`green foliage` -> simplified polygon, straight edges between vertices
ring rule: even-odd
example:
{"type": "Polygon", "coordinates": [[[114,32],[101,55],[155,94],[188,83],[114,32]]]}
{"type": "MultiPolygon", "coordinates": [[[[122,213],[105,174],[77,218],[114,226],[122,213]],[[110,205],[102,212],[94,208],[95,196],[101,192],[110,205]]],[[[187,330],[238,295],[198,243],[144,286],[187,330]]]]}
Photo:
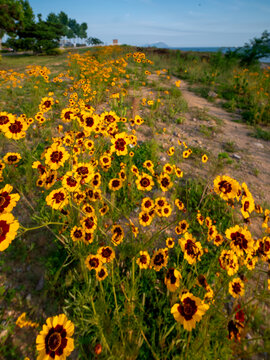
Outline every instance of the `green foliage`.
{"type": "Polygon", "coordinates": [[[23,24],[24,15],[22,3],[24,3],[25,2],[14,0],[1,0],[0,3],[0,37],[1,39],[6,32],[9,35],[15,34],[18,29],[22,28],[23,24]]]}
{"type": "Polygon", "coordinates": [[[240,59],[241,64],[245,65],[249,65],[255,63],[260,59],[264,57],[267,57],[270,53],[270,33],[266,29],[262,34],[260,38],[254,38],[248,43],[247,43],[242,47],[238,48],[234,51],[230,51],[227,56],[230,58],[231,57],[235,57],[239,59],[240,59]]]}

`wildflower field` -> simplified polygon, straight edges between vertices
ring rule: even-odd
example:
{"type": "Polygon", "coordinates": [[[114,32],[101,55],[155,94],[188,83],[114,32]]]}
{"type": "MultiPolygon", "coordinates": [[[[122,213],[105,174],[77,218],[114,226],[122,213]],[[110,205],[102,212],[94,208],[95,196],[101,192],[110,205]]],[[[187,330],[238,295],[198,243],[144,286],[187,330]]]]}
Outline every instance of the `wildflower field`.
{"type": "MultiPolygon", "coordinates": [[[[181,92],[181,79],[208,84],[207,91],[214,90],[227,100],[225,106],[231,110],[241,109],[244,120],[253,119],[250,123],[269,126],[269,68],[253,73],[251,69],[231,68],[230,76],[224,73],[218,55],[209,62],[188,57],[179,58],[179,53],[166,54],[123,46],[108,46],[66,53],[57,57],[11,56],[0,63],[0,268],[0,359],[132,359],[206,359],[266,359],[270,352],[270,205],[267,201],[258,202],[252,190],[257,186],[236,178],[227,156],[190,144],[188,139],[180,133],[189,108],[181,92]],[[217,67],[217,74],[205,68],[210,65],[217,67]],[[200,177],[196,169],[204,172],[200,177]]],[[[201,132],[209,136],[201,124],[201,132]]],[[[228,138],[227,149],[233,146],[228,138]]]]}

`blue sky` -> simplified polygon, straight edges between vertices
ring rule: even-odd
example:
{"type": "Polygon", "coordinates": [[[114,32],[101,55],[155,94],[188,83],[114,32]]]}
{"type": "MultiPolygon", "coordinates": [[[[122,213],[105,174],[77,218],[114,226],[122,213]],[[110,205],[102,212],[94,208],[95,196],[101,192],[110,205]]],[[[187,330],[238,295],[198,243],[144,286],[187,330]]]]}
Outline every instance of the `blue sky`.
{"type": "Polygon", "coordinates": [[[143,45],[161,41],[171,46],[179,47],[212,46],[241,46],[255,36],[260,36],[264,30],[270,31],[270,0],[166,0],[64,0],[29,0],[35,14],[41,13],[45,19],[49,12],[58,13],[63,10],[69,17],[76,19],[78,23],[86,22],[88,26],[88,35],[99,38],[107,44],[111,44],[113,39],[117,39],[122,44],[143,45]]]}

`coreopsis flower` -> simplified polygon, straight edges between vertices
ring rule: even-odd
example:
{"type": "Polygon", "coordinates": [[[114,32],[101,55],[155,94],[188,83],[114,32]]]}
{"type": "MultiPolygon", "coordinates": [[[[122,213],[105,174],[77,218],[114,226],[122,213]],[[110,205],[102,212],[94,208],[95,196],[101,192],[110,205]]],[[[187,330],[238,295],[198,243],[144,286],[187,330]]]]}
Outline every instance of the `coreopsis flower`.
{"type": "Polygon", "coordinates": [[[67,190],[70,192],[78,191],[81,185],[78,179],[75,178],[72,171],[68,171],[63,177],[62,182],[62,186],[67,190]]]}
{"type": "Polygon", "coordinates": [[[147,197],[143,199],[141,204],[141,208],[142,210],[147,212],[148,211],[152,211],[150,210],[154,209],[155,205],[154,201],[151,198],[147,197]]]}
{"type": "Polygon", "coordinates": [[[48,170],[50,171],[46,171],[45,174],[41,176],[39,180],[41,180],[43,181],[43,185],[42,186],[47,190],[53,186],[57,179],[57,171],[55,170],[48,170]]]}
{"type": "Polygon", "coordinates": [[[3,189],[0,189],[0,214],[6,213],[10,213],[12,210],[16,205],[16,204],[20,198],[20,195],[18,194],[11,194],[13,187],[10,185],[8,184],[7,183],[3,189]]]}
{"type": "Polygon", "coordinates": [[[81,185],[86,184],[84,183],[89,183],[92,178],[93,178],[94,174],[94,168],[92,164],[88,163],[79,163],[73,167],[73,169],[74,177],[80,181],[81,185]]]}
{"type": "Polygon", "coordinates": [[[73,241],[75,242],[79,241],[83,241],[83,240],[85,236],[85,232],[83,228],[82,227],[74,226],[71,231],[70,235],[73,241]]]}
{"type": "Polygon", "coordinates": [[[153,210],[149,212],[147,211],[141,211],[139,214],[139,221],[141,225],[145,227],[150,225],[153,219],[154,215],[154,211],[153,210]]]}
{"type": "Polygon", "coordinates": [[[208,235],[207,240],[210,241],[214,239],[218,233],[215,225],[211,225],[208,229],[208,235]]]}
{"type": "Polygon", "coordinates": [[[99,159],[99,162],[103,170],[108,170],[111,166],[111,156],[107,154],[102,155],[99,159]]]}
{"type": "Polygon", "coordinates": [[[156,251],[155,251],[153,255],[152,256],[150,266],[152,269],[153,267],[155,271],[160,271],[162,267],[164,267],[166,266],[168,261],[168,257],[164,249],[160,249],[156,251]]]}
{"type": "Polygon", "coordinates": [[[150,257],[147,251],[140,251],[140,255],[138,259],[137,258],[136,262],[141,269],[147,269],[149,267],[150,263],[150,257]]]}
{"type": "Polygon", "coordinates": [[[87,268],[91,271],[93,269],[97,271],[99,271],[101,268],[103,264],[103,262],[100,255],[95,255],[89,254],[85,261],[85,263],[87,268]]]}
{"type": "Polygon", "coordinates": [[[175,84],[178,88],[179,86],[180,88],[181,80],[177,80],[176,82],[175,80],[175,84]]]}
{"type": "Polygon", "coordinates": [[[177,228],[176,226],[175,231],[177,235],[184,234],[187,230],[189,227],[189,225],[187,221],[185,220],[183,220],[179,222],[177,228]]]}
{"type": "Polygon", "coordinates": [[[113,225],[112,229],[111,230],[113,235],[112,236],[112,240],[111,238],[112,243],[116,246],[120,244],[123,240],[124,236],[124,232],[123,228],[119,225],[113,225]]]}
{"type": "Polygon", "coordinates": [[[240,341],[241,337],[241,332],[244,327],[242,323],[238,321],[230,320],[228,324],[228,331],[229,333],[228,338],[231,340],[236,339],[234,340],[240,341]]]}
{"type": "Polygon", "coordinates": [[[62,110],[60,117],[63,121],[67,123],[71,121],[74,117],[75,113],[75,110],[72,108],[66,108],[62,110]]]}
{"type": "Polygon", "coordinates": [[[16,116],[10,113],[4,112],[0,112],[0,130],[4,131],[5,128],[8,127],[11,122],[15,121],[16,116]]]}
{"type": "Polygon", "coordinates": [[[52,107],[54,103],[54,99],[51,97],[44,97],[44,99],[43,97],[39,106],[39,110],[44,113],[44,112],[48,112],[52,107]]]}
{"type": "Polygon", "coordinates": [[[167,287],[169,291],[174,292],[179,288],[180,284],[180,279],[182,279],[182,277],[180,273],[177,269],[171,268],[167,271],[167,273],[165,277],[164,282],[167,287]]]}
{"type": "Polygon", "coordinates": [[[97,219],[95,215],[87,215],[80,220],[80,224],[81,224],[83,228],[86,233],[93,233],[97,227],[97,219]]]}
{"type": "Polygon", "coordinates": [[[230,250],[223,250],[219,258],[220,267],[226,270],[229,276],[231,276],[238,272],[239,267],[238,258],[234,251],[230,250]]]}
{"type": "Polygon", "coordinates": [[[175,151],[174,147],[170,147],[168,151],[167,150],[167,154],[170,156],[173,156],[175,151]]]}
{"type": "Polygon", "coordinates": [[[199,322],[202,318],[202,317],[209,308],[209,305],[205,304],[201,299],[188,292],[179,297],[181,302],[180,304],[176,303],[171,309],[171,313],[172,313],[176,321],[182,324],[186,330],[190,331],[196,327],[196,322],[199,322]]]}
{"type": "Polygon", "coordinates": [[[85,131],[88,136],[94,131],[100,120],[98,115],[94,114],[91,112],[82,111],[82,121],[83,121],[82,125],[85,131]]]}
{"type": "Polygon", "coordinates": [[[100,215],[103,216],[109,211],[109,206],[106,204],[104,204],[99,210],[100,215]]]}
{"type": "Polygon", "coordinates": [[[74,325],[71,321],[67,319],[66,315],[60,313],[60,315],[48,318],[43,326],[42,330],[39,334],[36,339],[36,346],[39,353],[37,360],[47,360],[56,359],[63,360],[67,358],[74,349],[74,341],[72,338],[74,331],[74,325]]]}
{"type": "Polygon", "coordinates": [[[53,143],[47,150],[45,154],[45,162],[52,170],[56,170],[60,167],[64,165],[65,161],[69,158],[69,154],[65,149],[65,148],[55,143],[53,143]]]}
{"type": "Polygon", "coordinates": [[[96,277],[99,281],[103,281],[108,275],[108,273],[107,269],[103,266],[98,270],[96,270],[96,277]]]}
{"type": "Polygon", "coordinates": [[[243,228],[236,225],[237,226],[227,229],[225,233],[226,237],[230,240],[230,246],[233,251],[240,256],[244,254],[244,252],[249,252],[253,249],[254,241],[251,234],[247,228],[245,227],[243,228]]]}
{"type": "Polygon", "coordinates": [[[163,173],[165,174],[161,174],[158,179],[158,182],[160,185],[161,190],[165,192],[169,190],[173,185],[173,184],[170,177],[167,173],[163,173]]]}
{"type": "Polygon", "coordinates": [[[153,174],[154,172],[154,165],[152,161],[151,160],[147,160],[143,163],[143,167],[147,169],[153,174]]]}
{"type": "Polygon", "coordinates": [[[143,172],[141,176],[140,174],[136,180],[136,183],[138,190],[146,191],[150,191],[153,187],[154,186],[154,182],[152,176],[149,175],[143,172]]]}
{"type": "Polygon", "coordinates": [[[223,199],[228,201],[228,200],[236,198],[241,194],[241,189],[240,185],[236,180],[231,178],[228,176],[217,176],[214,181],[214,191],[223,199]]]}
{"type": "Polygon", "coordinates": [[[183,176],[183,172],[180,168],[175,166],[174,171],[175,169],[175,173],[178,178],[182,178],[183,176]]]}
{"type": "Polygon", "coordinates": [[[244,284],[240,278],[234,278],[229,284],[229,293],[235,298],[237,298],[244,295],[244,284]]]}
{"type": "Polygon", "coordinates": [[[184,253],[184,257],[190,265],[191,265],[201,260],[201,257],[203,253],[202,247],[200,242],[195,239],[189,232],[185,232],[184,237],[184,238],[179,239],[179,244],[181,248],[184,253]]]}
{"type": "Polygon", "coordinates": [[[163,217],[168,217],[170,216],[172,212],[172,208],[170,204],[167,203],[165,206],[160,209],[156,209],[158,210],[162,210],[161,211],[160,215],[163,217]]]}
{"type": "Polygon", "coordinates": [[[114,138],[111,139],[112,146],[111,147],[111,152],[116,152],[117,156],[124,155],[126,155],[128,152],[128,145],[130,144],[130,140],[128,136],[125,132],[123,132],[119,134],[116,134],[114,138]]]}
{"type": "Polygon", "coordinates": [[[139,126],[140,125],[145,121],[138,115],[136,115],[134,119],[135,124],[139,126]]]}
{"type": "Polygon", "coordinates": [[[19,223],[14,217],[11,213],[2,213],[4,214],[0,214],[0,251],[2,251],[6,249],[14,239],[16,237],[18,229],[19,229],[19,223]]]}
{"type": "Polygon", "coordinates": [[[2,128],[2,132],[3,130],[5,136],[10,139],[18,140],[25,137],[26,135],[26,130],[28,129],[28,125],[24,118],[20,117],[11,120],[11,121],[3,127],[2,128]]]}
{"type": "Polygon", "coordinates": [[[65,188],[59,188],[59,189],[53,190],[46,198],[46,203],[54,209],[57,210],[61,210],[63,207],[69,203],[69,196],[65,188]]]}
{"type": "Polygon", "coordinates": [[[202,162],[205,163],[208,161],[208,158],[206,154],[205,153],[202,157],[202,162]]]}
{"type": "Polygon", "coordinates": [[[169,248],[173,248],[175,244],[175,242],[173,238],[170,237],[166,239],[166,246],[169,248]]]}
{"type": "Polygon", "coordinates": [[[268,261],[266,260],[270,259],[270,237],[266,236],[261,239],[258,240],[258,247],[257,251],[258,255],[263,259],[261,260],[268,261]]]}
{"type": "Polygon", "coordinates": [[[169,174],[169,175],[173,173],[174,167],[175,166],[173,166],[168,163],[166,163],[163,167],[163,172],[169,174]]]}
{"type": "Polygon", "coordinates": [[[199,210],[197,212],[197,217],[196,215],[197,220],[201,226],[202,224],[203,226],[204,220],[204,218],[199,210]]]}
{"type": "Polygon", "coordinates": [[[184,210],[185,208],[184,204],[180,199],[176,199],[175,202],[175,204],[180,211],[184,210]]]}
{"type": "Polygon", "coordinates": [[[106,246],[98,249],[98,256],[99,254],[103,263],[108,263],[112,261],[115,257],[115,253],[113,249],[111,248],[112,247],[106,246]]]}
{"type": "Polygon", "coordinates": [[[213,241],[214,245],[219,246],[224,242],[224,239],[222,235],[218,233],[216,233],[213,239],[213,241]]]}
{"type": "Polygon", "coordinates": [[[117,178],[112,178],[114,179],[111,179],[108,185],[110,190],[116,191],[120,189],[122,187],[123,183],[121,179],[117,178]]]}
{"type": "Polygon", "coordinates": [[[241,212],[244,218],[245,219],[249,218],[251,213],[255,208],[255,205],[254,200],[252,196],[244,196],[246,197],[242,197],[241,202],[242,203],[241,212]]]}
{"type": "Polygon", "coordinates": [[[18,153],[12,152],[8,152],[3,158],[3,160],[6,164],[11,165],[16,164],[20,161],[21,157],[22,156],[18,153]]]}

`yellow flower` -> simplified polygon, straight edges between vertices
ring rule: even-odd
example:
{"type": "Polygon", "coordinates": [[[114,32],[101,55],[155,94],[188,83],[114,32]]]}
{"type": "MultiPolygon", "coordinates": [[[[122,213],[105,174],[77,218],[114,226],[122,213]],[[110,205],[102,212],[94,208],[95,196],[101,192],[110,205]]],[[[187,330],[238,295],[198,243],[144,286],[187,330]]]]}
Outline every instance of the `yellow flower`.
{"type": "Polygon", "coordinates": [[[66,315],[60,313],[60,315],[48,318],[43,326],[42,330],[39,334],[36,339],[36,346],[39,353],[37,360],[45,360],[58,359],[64,360],[74,349],[74,340],[71,338],[74,332],[74,325],[71,321],[67,319],[66,315]]]}
{"type": "Polygon", "coordinates": [[[171,313],[172,313],[176,321],[181,323],[184,327],[184,329],[190,331],[196,327],[196,322],[199,322],[202,318],[202,317],[209,308],[209,305],[205,304],[201,299],[188,292],[183,295],[179,297],[181,302],[180,304],[174,304],[171,309],[171,313]]]}
{"type": "Polygon", "coordinates": [[[60,189],[53,190],[46,198],[46,203],[54,209],[59,210],[61,210],[64,206],[68,204],[69,200],[69,197],[67,191],[63,188],[58,188],[60,189]]]}
{"type": "Polygon", "coordinates": [[[143,172],[142,175],[139,175],[136,181],[137,186],[138,190],[146,191],[150,191],[153,187],[154,186],[154,182],[151,176],[143,172]]]}
{"type": "Polygon", "coordinates": [[[219,194],[222,199],[227,200],[233,199],[240,195],[241,193],[241,189],[240,185],[237,181],[233,179],[228,176],[217,176],[215,180],[214,181],[214,191],[218,194],[219,194]]]}
{"type": "Polygon", "coordinates": [[[229,293],[235,298],[237,298],[244,295],[244,284],[240,278],[236,278],[230,282],[229,285],[229,293]]]}
{"type": "Polygon", "coordinates": [[[56,170],[60,167],[64,165],[65,161],[69,158],[69,155],[65,148],[55,143],[53,143],[49,149],[48,148],[45,154],[45,162],[52,170],[56,170]]]}
{"type": "Polygon", "coordinates": [[[19,222],[13,218],[15,217],[10,213],[5,213],[0,215],[0,251],[2,251],[6,249],[17,235],[17,231],[19,228],[19,222]]]}
{"type": "Polygon", "coordinates": [[[167,287],[169,291],[174,292],[179,288],[180,284],[180,279],[182,279],[182,277],[180,273],[177,269],[171,268],[167,271],[167,273],[164,282],[167,287]]]}
{"type": "Polygon", "coordinates": [[[140,251],[140,256],[136,261],[136,262],[142,270],[143,269],[147,269],[149,267],[150,261],[150,257],[147,251],[140,251]]]}
{"type": "Polygon", "coordinates": [[[8,184],[7,183],[3,189],[0,189],[0,214],[7,213],[11,212],[14,207],[20,198],[20,195],[18,194],[9,194],[12,192],[13,188],[11,185],[8,184]]]}

